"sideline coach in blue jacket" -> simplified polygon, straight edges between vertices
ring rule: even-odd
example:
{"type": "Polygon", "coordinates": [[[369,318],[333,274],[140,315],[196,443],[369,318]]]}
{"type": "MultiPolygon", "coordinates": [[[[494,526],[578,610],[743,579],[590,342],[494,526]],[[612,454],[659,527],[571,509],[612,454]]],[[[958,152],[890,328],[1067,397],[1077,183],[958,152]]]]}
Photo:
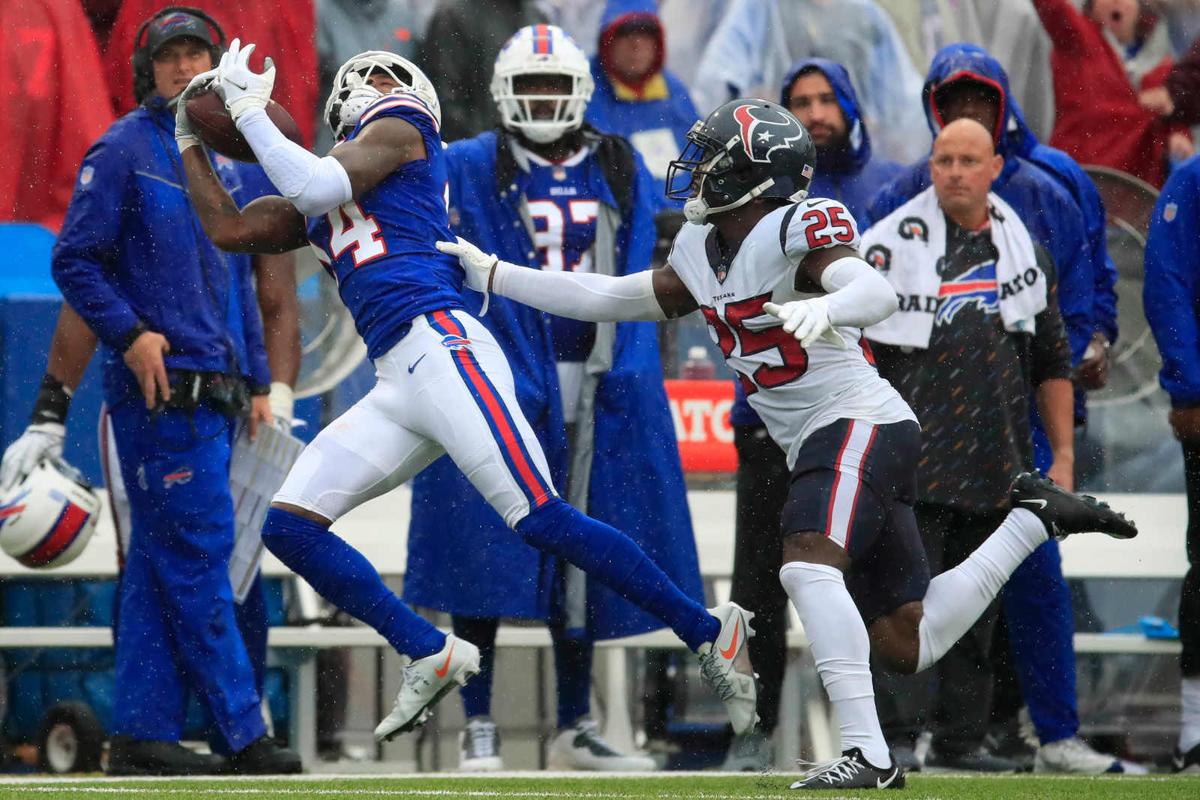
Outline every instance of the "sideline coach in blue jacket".
{"type": "MultiPolygon", "coordinates": [[[[187,194],[181,160],[175,143],[174,99],[195,74],[212,68],[225,40],[217,23],[198,10],[173,6],[154,15],[138,31],[133,62],[138,108],[120,119],[87,151],[53,256],[51,271],[65,298],[103,343],[104,390],[131,508],[132,530],[119,601],[111,774],[192,774],[225,768],[220,758],[193,754],[178,745],[184,723],[183,676],[200,697],[232,753],[228,766],[239,772],[294,772],[301,768],[296,755],[277,746],[266,735],[252,663],[235,620],[233,596],[227,572],[234,541],[233,504],[229,489],[230,456],[237,418],[248,415],[251,431],[271,418],[267,397],[270,379],[248,259],[222,253],[205,237],[187,194]]],[[[230,192],[241,203],[274,191],[261,171],[217,156],[213,163],[230,192]]]]}
{"type": "Polygon", "coordinates": [[[1200,771],[1200,155],[1184,163],[1171,174],[1153,211],[1145,255],[1144,304],[1146,315],[1163,360],[1160,383],[1171,399],[1170,425],[1182,445],[1189,516],[1186,540],[1189,569],[1185,576],[1180,599],[1179,627],[1182,644],[1181,666],[1181,732],[1174,766],[1177,771],[1200,771]]]}

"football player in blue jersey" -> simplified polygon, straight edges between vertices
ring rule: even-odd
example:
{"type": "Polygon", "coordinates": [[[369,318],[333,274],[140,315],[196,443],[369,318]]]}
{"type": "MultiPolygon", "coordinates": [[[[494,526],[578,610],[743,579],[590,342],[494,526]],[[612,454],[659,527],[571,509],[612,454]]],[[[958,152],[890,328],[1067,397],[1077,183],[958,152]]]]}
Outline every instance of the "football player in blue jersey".
{"type": "MultiPolygon", "coordinates": [[[[491,85],[504,128],[451,144],[447,151],[450,217],[455,233],[544,270],[626,275],[648,268],[655,240],[654,214],[659,187],[627,140],[583,125],[593,83],[586,55],[566,33],[552,25],[529,25],[516,32],[498,53],[491,85]]],[[[494,296],[481,320],[509,357],[520,405],[541,442],[556,484],[567,486],[567,501],[595,518],[627,532],[688,595],[703,596],[683,476],[662,377],[656,328],[652,322],[595,324],[552,315],[494,296]]],[[[554,643],[558,732],[548,746],[550,768],[633,771],[654,769],[652,758],[621,753],[603,739],[589,715],[594,640],[640,634],[663,624],[566,565],[513,537],[499,516],[449,459],[441,459],[415,479],[404,601],[452,613],[455,633],[481,647],[481,673],[461,690],[467,722],[461,742],[460,771],[502,769],[496,724],[490,718],[494,646],[499,616],[548,620],[554,643]],[[469,549],[475,558],[454,557],[469,549]]],[[[468,311],[478,313],[483,296],[472,292],[466,298],[468,311]]]]}
{"type": "Polygon", "coordinates": [[[682,591],[628,536],[579,512],[557,496],[541,446],[517,403],[513,374],[493,335],[462,307],[462,266],[436,249],[437,241],[452,239],[444,196],[447,178],[437,95],[425,75],[413,63],[389,53],[367,52],[346,62],[336,75],[325,115],[339,143],[322,159],[284,137],[265,112],[276,71],[268,58],[261,74],[248,67],[253,47],[233,40],[218,69],[193,79],[179,105],[216,82],[232,118],[282,196],[260,198],[239,211],[219,184],[182,109],[175,127],[194,203],[207,234],[220,246],[231,251],[280,252],[311,243],[335,280],[376,365],[378,383],[361,401],[320,433],[299,458],[273,503],[262,532],[267,548],[331,602],[376,629],[398,651],[410,657],[394,709],[375,730],[382,741],[420,725],[442,696],[480,670],[479,650],[470,642],[443,633],[405,606],[362,555],[328,528],[348,510],[405,482],[445,453],[526,543],[566,560],[663,621],[700,657],[701,676],[719,693],[739,733],[755,724],[756,687],[745,646],[751,616],[732,603],[709,611],[682,591]]]}

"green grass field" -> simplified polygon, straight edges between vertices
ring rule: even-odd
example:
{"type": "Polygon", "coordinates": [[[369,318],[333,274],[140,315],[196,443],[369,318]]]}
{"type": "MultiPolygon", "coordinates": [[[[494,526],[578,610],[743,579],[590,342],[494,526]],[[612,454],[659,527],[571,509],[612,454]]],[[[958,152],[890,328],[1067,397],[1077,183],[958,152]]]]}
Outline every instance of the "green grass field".
{"type": "MultiPolygon", "coordinates": [[[[783,800],[807,795],[787,790],[792,778],[787,775],[724,776],[718,775],[666,775],[649,777],[473,776],[326,777],[313,775],[300,779],[217,779],[209,780],[159,779],[51,779],[0,780],[0,798],[61,798],[65,800],[87,800],[91,798],[164,798],[168,800],[190,800],[194,798],[323,798],[525,798],[529,800],[607,800],[611,798],[687,798],[691,800],[783,800]]],[[[1151,798],[1155,800],[1200,799],[1200,776],[1179,777],[1169,776],[1085,778],[1024,776],[982,777],[911,775],[907,789],[899,792],[879,791],[836,796],[954,800],[1007,800],[1011,798],[1086,798],[1090,800],[1113,798],[1151,798]]],[[[833,794],[813,792],[812,796],[832,798],[833,794]]]]}

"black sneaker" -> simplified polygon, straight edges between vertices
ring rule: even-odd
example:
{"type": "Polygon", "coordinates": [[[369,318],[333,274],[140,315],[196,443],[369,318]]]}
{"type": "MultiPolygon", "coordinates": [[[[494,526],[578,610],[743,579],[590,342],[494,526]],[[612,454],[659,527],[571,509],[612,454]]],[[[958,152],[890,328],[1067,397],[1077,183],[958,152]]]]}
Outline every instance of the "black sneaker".
{"type": "Polygon", "coordinates": [[[905,773],[891,757],[892,765],[886,768],[880,768],[870,764],[865,758],[859,748],[852,748],[845,751],[841,757],[832,761],[817,765],[805,772],[801,779],[790,785],[791,789],[813,790],[820,789],[902,789],[905,785],[905,773]]]}
{"type": "Polygon", "coordinates": [[[993,725],[984,739],[984,745],[991,754],[1012,760],[1017,764],[1021,772],[1032,772],[1038,747],[1023,735],[1020,724],[1014,718],[1011,723],[1007,722],[999,725],[993,725]]]}
{"type": "Polygon", "coordinates": [[[302,772],[302,764],[298,753],[281,746],[268,736],[263,736],[229,758],[230,771],[234,774],[247,775],[270,775],[297,774],[302,772]]]}
{"type": "Polygon", "coordinates": [[[1035,514],[1044,524],[1050,536],[1060,539],[1070,534],[1089,532],[1101,532],[1118,539],[1130,539],[1137,536],[1137,527],[1121,514],[1113,510],[1106,504],[1091,496],[1071,493],[1057,486],[1050,480],[1032,472],[1026,472],[1017,477],[1010,492],[1011,508],[1024,508],[1035,514]]]}
{"type": "Polygon", "coordinates": [[[974,750],[960,753],[940,753],[935,749],[930,750],[925,761],[925,767],[932,769],[945,769],[958,771],[992,773],[1012,773],[1020,771],[1020,766],[1016,761],[990,753],[985,747],[981,746],[974,750]]]}
{"type": "Polygon", "coordinates": [[[1185,754],[1176,749],[1173,755],[1172,763],[1173,771],[1177,773],[1200,774],[1200,745],[1196,745],[1185,754]]]}
{"type": "Polygon", "coordinates": [[[133,739],[119,734],[111,739],[106,774],[113,776],[185,776],[222,774],[226,772],[226,760],[217,755],[198,753],[175,742],[170,742],[133,739]]]}

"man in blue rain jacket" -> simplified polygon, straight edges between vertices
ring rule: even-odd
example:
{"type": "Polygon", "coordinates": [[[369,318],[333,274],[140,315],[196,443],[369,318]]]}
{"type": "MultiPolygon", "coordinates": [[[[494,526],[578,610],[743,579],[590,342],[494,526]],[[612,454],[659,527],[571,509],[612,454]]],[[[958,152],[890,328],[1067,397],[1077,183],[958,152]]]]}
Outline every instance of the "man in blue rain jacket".
{"type": "MultiPolygon", "coordinates": [[[[228,486],[233,435],[238,418],[248,416],[251,430],[271,417],[267,400],[270,378],[248,258],[221,253],[205,236],[188,197],[175,135],[175,110],[173,101],[195,74],[213,67],[225,39],[216,22],[194,9],[169,8],[151,17],[139,32],[134,59],[136,109],[116,122],[86,153],[52,260],[52,273],[65,298],[101,341],[105,398],[131,508],[132,529],[120,591],[110,774],[193,774],[229,768],[244,773],[296,772],[300,759],[267,738],[254,664],[236,622],[228,564],[234,541],[233,503],[228,486]],[[229,763],[180,748],[188,687],[197,693],[230,751],[229,763]]],[[[216,155],[214,165],[234,197],[243,203],[274,190],[261,171],[216,155]]]]}

